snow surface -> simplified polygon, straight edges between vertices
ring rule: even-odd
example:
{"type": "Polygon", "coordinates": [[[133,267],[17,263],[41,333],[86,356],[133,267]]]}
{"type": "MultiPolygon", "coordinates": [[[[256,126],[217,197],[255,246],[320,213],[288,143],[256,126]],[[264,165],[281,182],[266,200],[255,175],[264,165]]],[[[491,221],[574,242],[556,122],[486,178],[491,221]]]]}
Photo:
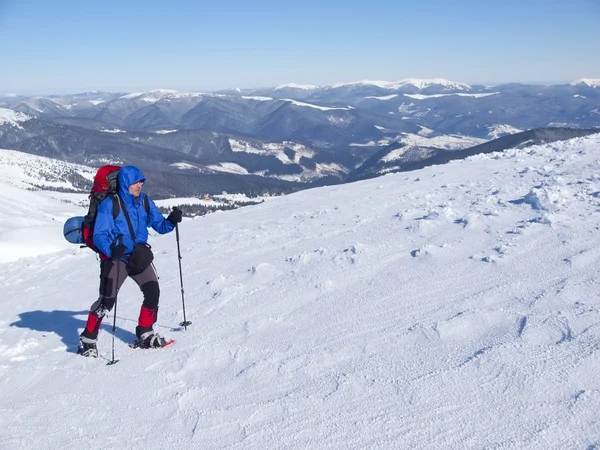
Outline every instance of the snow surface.
{"type": "MultiPolygon", "coordinates": [[[[178,341],[171,349],[146,351],[128,349],[143,296],[129,279],[119,294],[115,350],[119,362],[109,367],[112,317],[105,319],[99,341],[101,359],[86,359],[73,354],[90,305],[97,297],[98,265],[91,251],[74,247],[0,265],[3,298],[0,304],[0,449],[32,448],[353,449],[465,449],[591,449],[600,447],[600,274],[600,136],[590,137],[482,156],[351,184],[307,190],[254,206],[183,221],[180,232],[186,315],[194,323],[184,332],[177,325],[183,318],[175,234],[150,237],[161,282],[161,307],[156,330],[178,341]]],[[[12,192],[0,188],[1,204],[27,196],[21,205],[33,222],[62,203],[13,186],[12,192]]],[[[62,245],[63,237],[49,218],[37,228],[49,245],[62,245]]],[[[13,252],[25,256],[36,243],[15,239],[13,252]]],[[[10,208],[0,211],[3,226],[19,229],[10,208]]]]}
{"type": "Polygon", "coordinates": [[[69,182],[61,178],[65,173],[74,172],[91,181],[96,170],[88,167],[59,161],[44,157],[13,151],[0,149],[0,263],[13,261],[23,257],[31,257],[50,252],[72,248],[67,242],[55,238],[61,234],[64,221],[69,217],[75,215],[84,215],[88,211],[82,207],[86,202],[88,194],[39,191],[40,188],[67,189],[73,190],[74,186],[69,182]]]}
{"type": "Polygon", "coordinates": [[[44,187],[53,189],[74,190],[76,189],[73,184],[66,179],[66,174],[74,172],[85,179],[91,182],[97,170],[88,166],[70,163],[49,158],[10,150],[0,149],[0,181],[6,183],[28,190],[36,190],[44,187]]]}

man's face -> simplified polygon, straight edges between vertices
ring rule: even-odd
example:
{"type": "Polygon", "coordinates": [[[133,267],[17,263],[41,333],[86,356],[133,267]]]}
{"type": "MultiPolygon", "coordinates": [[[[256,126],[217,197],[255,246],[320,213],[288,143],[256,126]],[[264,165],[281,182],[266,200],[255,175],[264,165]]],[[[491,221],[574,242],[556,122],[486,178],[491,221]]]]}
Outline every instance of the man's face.
{"type": "Polygon", "coordinates": [[[141,180],[135,183],[131,184],[129,188],[129,193],[133,195],[134,197],[138,198],[140,195],[142,189],[143,181],[141,180]]]}

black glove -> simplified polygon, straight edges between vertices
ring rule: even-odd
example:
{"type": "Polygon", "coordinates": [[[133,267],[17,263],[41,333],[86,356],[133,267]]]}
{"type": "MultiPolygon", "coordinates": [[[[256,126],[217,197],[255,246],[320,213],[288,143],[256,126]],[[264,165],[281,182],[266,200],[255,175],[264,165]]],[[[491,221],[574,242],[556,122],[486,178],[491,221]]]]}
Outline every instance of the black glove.
{"type": "Polygon", "coordinates": [[[115,260],[120,260],[124,255],[127,249],[128,248],[124,245],[120,244],[115,246],[112,250],[112,259],[115,260]]]}
{"type": "Polygon", "coordinates": [[[173,224],[174,225],[181,222],[182,220],[182,213],[180,209],[174,208],[167,218],[167,220],[173,224]]]}

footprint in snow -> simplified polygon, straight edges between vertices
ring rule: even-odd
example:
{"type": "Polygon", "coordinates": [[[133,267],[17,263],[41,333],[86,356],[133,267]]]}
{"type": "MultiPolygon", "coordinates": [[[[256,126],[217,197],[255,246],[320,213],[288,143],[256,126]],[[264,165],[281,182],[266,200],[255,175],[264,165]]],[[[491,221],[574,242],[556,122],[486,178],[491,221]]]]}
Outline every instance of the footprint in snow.
{"type": "Polygon", "coordinates": [[[295,266],[302,266],[307,264],[314,260],[314,259],[319,258],[327,252],[325,248],[321,248],[311,251],[306,251],[296,255],[290,256],[292,257],[287,257],[285,261],[295,266]]]}

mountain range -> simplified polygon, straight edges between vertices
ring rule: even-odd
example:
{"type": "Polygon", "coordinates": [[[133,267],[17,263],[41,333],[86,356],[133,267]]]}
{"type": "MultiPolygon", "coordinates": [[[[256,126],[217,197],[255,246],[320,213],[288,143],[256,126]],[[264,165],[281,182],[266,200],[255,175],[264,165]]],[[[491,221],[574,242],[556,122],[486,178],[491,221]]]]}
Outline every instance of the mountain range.
{"type": "MultiPolygon", "coordinates": [[[[104,163],[135,164],[156,176],[161,186],[158,196],[188,195],[219,192],[223,190],[283,193],[316,185],[346,182],[407,168],[399,167],[399,161],[441,161],[462,156],[461,151],[494,142],[497,138],[537,129],[553,128],[550,132],[537,132],[544,142],[595,132],[600,128],[600,80],[580,79],[567,84],[550,86],[515,84],[495,86],[469,85],[442,79],[423,80],[408,79],[395,82],[367,81],[332,85],[323,87],[292,84],[260,89],[235,89],[211,93],[179,92],[171,90],[157,90],[141,93],[90,92],[63,96],[32,97],[0,95],[0,147],[88,165],[100,165],[104,163]]],[[[477,150],[524,144],[531,136],[523,135],[515,140],[505,140],[477,150]]]]}

